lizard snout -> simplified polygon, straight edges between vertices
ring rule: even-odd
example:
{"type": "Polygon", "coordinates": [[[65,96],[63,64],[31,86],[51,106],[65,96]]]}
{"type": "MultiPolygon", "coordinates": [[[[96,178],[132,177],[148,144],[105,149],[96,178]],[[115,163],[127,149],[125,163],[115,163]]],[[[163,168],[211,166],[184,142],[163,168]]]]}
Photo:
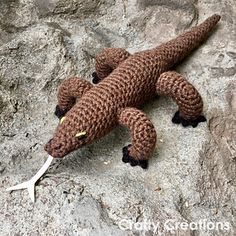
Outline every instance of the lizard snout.
{"type": "Polygon", "coordinates": [[[63,144],[59,143],[52,139],[50,139],[46,144],[44,148],[46,152],[50,155],[55,158],[63,158],[67,153],[67,151],[65,147],[63,147],[63,144]]]}

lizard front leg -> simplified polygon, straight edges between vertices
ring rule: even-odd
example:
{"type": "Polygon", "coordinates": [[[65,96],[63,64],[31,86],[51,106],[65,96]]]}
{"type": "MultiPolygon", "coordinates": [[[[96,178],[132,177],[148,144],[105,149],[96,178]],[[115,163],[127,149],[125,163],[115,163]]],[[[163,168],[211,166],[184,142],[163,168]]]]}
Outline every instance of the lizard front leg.
{"type": "Polygon", "coordinates": [[[153,125],[147,116],[141,111],[135,108],[125,108],[119,113],[118,120],[119,124],[127,127],[130,131],[132,139],[132,144],[124,147],[123,150],[123,156],[122,161],[126,163],[130,162],[131,166],[139,165],[144,169],[148,167],[148,161],[155,147],[156,141],[156,133],[153,125]]]}
{"type": "Polygon", "coordinates": [[[95,72],[91,75],[93,76],[93,80],[92,82],[96,84],[106,77],[116,68],[117,68],[120,63],[127,59],[130,55],[131,54],[124,49],[122,48],[104,48],[96,57],[96,61],[95,66],[96,72],[95,72]]]}
{"type": "Polygon", "coordinates": [[[82,97],[84,93],[88,91],[89,89],[93,87],[93,85],[89,82],[84,79],[82,79],[78,77],[73,77],[67,79],[59,86],[57,98],[58,100],[58,104],[56,107],[55,114],[59,119],[65,115],[73,106],[78,98],[82,97]]]}
{"type": "Polygon", "coordinates": [[[198,123],[206,121],[206,118],[202,115],[203,107],[203,103],[202,99],[200,95],[193,85],[188,82],[183,76],[173,71],[165,72],[161,74],[157,81],[156,86],[156,90],[159,95],[169,96],[176,101],[177,105],[179,106],[179,110],[177,111],[172,119],[172,122],[177,124],[181,123],[185,127],[190,125],[195,128],[198,124],[198,123]]]}

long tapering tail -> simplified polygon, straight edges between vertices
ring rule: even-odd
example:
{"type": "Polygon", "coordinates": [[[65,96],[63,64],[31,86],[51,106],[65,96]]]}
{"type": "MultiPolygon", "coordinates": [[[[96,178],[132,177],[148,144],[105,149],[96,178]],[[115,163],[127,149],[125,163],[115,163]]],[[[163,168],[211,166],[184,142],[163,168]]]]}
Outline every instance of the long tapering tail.
{"type": "Polygon", "coordinates": [[[207,38],[209,33],[215,26],[220,19],[222,17],[218,16],[220,15],[214,14],[199,25],[194,27],[189,31],[186,32],[182,34],[176,38],[156,48],[160,54],[163,54],[168,64],[173,65],[179,62],[185,58],[192,51],[197,47],[207,38]]]}

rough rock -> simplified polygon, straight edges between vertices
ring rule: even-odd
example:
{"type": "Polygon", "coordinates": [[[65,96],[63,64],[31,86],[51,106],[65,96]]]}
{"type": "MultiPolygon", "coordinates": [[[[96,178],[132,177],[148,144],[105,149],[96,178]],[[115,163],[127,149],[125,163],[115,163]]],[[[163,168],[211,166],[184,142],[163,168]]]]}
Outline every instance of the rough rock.
{"type": "Polygon", "coordinates": [[[0,188],[1,192],[0,213],[0,235],[121,235],[196,235],[201,236],[236,235],[236,143],[236,88],[235,83],[236,75],[236,31],[235,27],[236,7],[234,0],[211,1],[181,0],[119,0],[115,1],[97,0],[82,1],[70,0],[0,0],[0,7],[0,162],[0,188]],[[171,123],[171,118],[178,107],[168,98],[160,98],[150,102],[143,108],[153,122],[157,131],[158,140],[154,155],[149,164],[149,169],[145,171],[138,167],[133,168],[121,162],[121,148],[130,142],[129,133],[123,128],[118,128],[98,142],[71,154],[62,160],[56,160],[36,187],[36,204],[31,203],[27,191],[5,192],[6,188],[29,179],[41,166],[47,157],[42,146],[49,140],[58,122],[53,113],[56,103],[57,86],[67,77],[77,75],[91,80],[91,74],[94,70],[94,57],[102,47],[123,47],[132,53],[144,49],[151,48],[176,36],[214,13],[222,14],[222,20],[217,28],[206,42],[180,65],[175,70],[185,75],[196,87],[204,99],[204,112],[208,121],[195,129],[178,126],[171,123]],[[199,221],[228,223],[230,227],[222,230],[200,228],[195,230],[179,228],[170,232],[164,225],[168,220],[179,222],[199,222],[199,221]],[[141,231],[138,224],[149,220],[160,225],[154,234],[154,227],[141,231]],[[134,226],[125,230],[121,227],[125,219],[134,226]]]}

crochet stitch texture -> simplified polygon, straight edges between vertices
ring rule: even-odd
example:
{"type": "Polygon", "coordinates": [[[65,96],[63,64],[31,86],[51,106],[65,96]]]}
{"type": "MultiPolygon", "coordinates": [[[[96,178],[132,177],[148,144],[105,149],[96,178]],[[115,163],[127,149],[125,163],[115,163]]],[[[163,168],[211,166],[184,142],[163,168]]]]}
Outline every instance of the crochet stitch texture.
{"type": "Polygon", "coordinates": [[[123,162],[130,162],[131,166],[139,165],[145,169],[147,166],[147,161],[150,157],[155,147],[156,141],[156,132],[150,120],[138,107],[157,95],[164,95],[172,97],[178,105],[179,110],[171,120],[175,123],[182,123],[183,127],[189,125],[196,127],[199,122],[206,121],[202,115],[203,105],[202,98],[198,92],[184,77],[177,73],[169,70],[175,65],[181,61],[207,38],[208,34],[214,27],[220,19],[220,15],[213,15],[201,24],[184,33],[178,37],[156,48],[136,53],[132,55],[125,50],[120,48],[106,48],[96,56],[96,72],[93,74],[95,86],[83,79],[76,77],[65,80],[58,89],[58,105],[56,111],[56,115],[60,118],[65,115],[64,119],[58,126],[52,138],[45,146],[45,150],[51,155],[56,158],[63,157],[69,153],[85,145],[89,144],[107,134],[118,125],[125,125],[130,131],[132,139],[132,145],[123,148],[123,162]],[[82,133],[84,135],[76,135],[82,133]]]}

